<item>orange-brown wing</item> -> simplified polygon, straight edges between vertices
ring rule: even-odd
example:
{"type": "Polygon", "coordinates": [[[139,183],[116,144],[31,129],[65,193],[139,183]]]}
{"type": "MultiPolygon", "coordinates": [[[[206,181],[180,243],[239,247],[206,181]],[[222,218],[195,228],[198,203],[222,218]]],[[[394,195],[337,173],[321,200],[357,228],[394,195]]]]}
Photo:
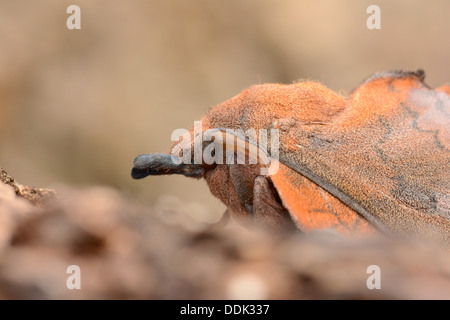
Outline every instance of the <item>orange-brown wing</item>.
{"type": "Polygon", "coordinates": [[[332,229],[342,234],[355,236],[372,234],[377,230],[364,218],[341,201],[317,185],[294,170],[280,163],[277,173],[270,177],[282,201],[283,205],[289,212],[293,220],[301,231],[308,231],[326,229],[332,229]]]}
{"type": "MultiPolygon", "coordinates": [[[[288,132],[281,135],[280,162],[304,176],[339,199],[365,218],[379,229],[397,234],[407,235],[417,233],[442,240],[448,244],[450,240],[450,97],[445,86],[442,90],[432,90],[423,83],[423,73],[385,73],[374,76],[367,80],[351,94],[347,102],[347,107],[328,124],[321,127],[316,125],[313,130],[293,128],[288,132]],[[292,136],[295,136],[296,146],[292,144],[292,136]]],[[[285,177],[278,180],[289,180],[285,177]]]]}

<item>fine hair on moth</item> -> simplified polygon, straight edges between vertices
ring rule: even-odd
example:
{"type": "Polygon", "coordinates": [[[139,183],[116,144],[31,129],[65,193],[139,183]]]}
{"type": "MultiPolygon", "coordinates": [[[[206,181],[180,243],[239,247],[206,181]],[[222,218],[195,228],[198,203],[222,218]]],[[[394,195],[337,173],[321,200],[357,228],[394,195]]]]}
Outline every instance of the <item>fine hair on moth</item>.
{"type": "Polygon", "coordinates": [[[423,69],[414,72],[396,71],[379,72],[367,78],[346,96],[331,90],[319,82],[307,81],[287,85],[272,83],[255,85],[208,111],[190,130],[184,129],[175,130],[172,136],[173,144],[169,154],[142,154],[135,159],[131,176],[137,180],[150,175],[180,174],[190,177],[205,179],[212,193],[226,205],[231,216],[239,221],[254,224],[276,231],[291,230],[293,226],[300,231],[333,230],[343,235],[360,236],[376,234],[437,240],[447,246],[450,240],[450,86],[446,85],[433,89],[426,84],[423,69]]]}

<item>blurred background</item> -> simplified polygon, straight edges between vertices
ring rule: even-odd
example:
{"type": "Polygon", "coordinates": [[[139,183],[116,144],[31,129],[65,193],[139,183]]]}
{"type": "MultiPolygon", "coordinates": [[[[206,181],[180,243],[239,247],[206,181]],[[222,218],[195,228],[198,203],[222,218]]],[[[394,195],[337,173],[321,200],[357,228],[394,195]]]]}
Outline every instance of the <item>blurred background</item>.
{"type": "Polygon", "coordinates": [[[373,1],[229,0],[225,1],[197,0],[148,1],[90,0],[64,1],[0,0],[0,164],[22,184],[56,188],[61,184],[78,185],[109,185],[155,206],[173,205],[201,220],[214,222],[226,208],[210,194],[205,182],[176,176],[151,178],[134,182],[129,176],[133,159],[137,154],[169,151],[171,132],[177,128],[190,128],[209,108],[230,98],[252,84],[271,82],[291,83],[300,79],[319,80],[332,89],[346,93],[373,72],[390,69],[415,70],[422,67],[427,73],[426,81],[432,88],[450,81],[450,32],[450,1],[373,1]],[[66,29],[67,6],[75,4],[81,7],[81,30],[66,29]],[[381,30],[368,30],[366,7],[375,3],[381,7],[381,30]]]}

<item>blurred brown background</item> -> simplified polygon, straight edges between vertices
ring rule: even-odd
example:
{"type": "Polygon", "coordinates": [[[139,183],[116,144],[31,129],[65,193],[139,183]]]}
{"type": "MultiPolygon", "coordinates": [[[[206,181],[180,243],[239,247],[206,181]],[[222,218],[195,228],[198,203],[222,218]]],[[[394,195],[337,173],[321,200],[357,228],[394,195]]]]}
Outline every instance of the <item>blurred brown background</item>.
{"type": "Polygon", "coordinates": [[[136,0],[130,1],[108,0],[64,1],[0,0],[0,164],[24,184],[55,187],[59,184],[89,185],[96,184],[111,185],[152,204],[173,206],[207,221],[214,221],[225,207],[209,193],[205,182],[178,177],[157,177],[135,182],[129,177],[133,158],[140,153],[169,151],[171,132],[177,128],[187,128],[211,107],[233,96],[252,84],[270,82],[290,83],[300,79],[319,80],[332,89],[347,92],[373,72],[387,69],[426,70],[428,85],[438,86],[450,80],[449,1],[366,1],[234,0],[220,1],[202,0],[152,1],[136,0]],[[366,9],[371,3],[381,6],[381,30],[367,30],[366,25],[366,9]],[[66,29],[67,8],[71,3],[81,7],[81,30],[66,29]]]}

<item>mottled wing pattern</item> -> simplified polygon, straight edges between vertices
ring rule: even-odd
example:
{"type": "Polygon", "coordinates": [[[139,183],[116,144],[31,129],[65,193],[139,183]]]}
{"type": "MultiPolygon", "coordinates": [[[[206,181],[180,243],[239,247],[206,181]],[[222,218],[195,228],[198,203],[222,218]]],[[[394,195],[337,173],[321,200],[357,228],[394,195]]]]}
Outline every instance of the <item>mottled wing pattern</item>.
{"type": "Polygon", "coordinates": [[[449,195],[450,189],[450,174],[449,121],[450,99],[446,86],[439,90],[432,90],[423,83],[423,73],[385,73],[374,76],[367,80],[349,96],[345,110],[336,115],[329,124],[315,128],[313,133],[303,130],[293,129],[281,137],[280,161],[330,193],[364,217],[380,230],[404,235],[419,233],[448,242],[450,233],[449,195]],[[293,134],[301,148],[292,151],[292,142],[283,143],[283,139],[291,141],[293,134]]]}

